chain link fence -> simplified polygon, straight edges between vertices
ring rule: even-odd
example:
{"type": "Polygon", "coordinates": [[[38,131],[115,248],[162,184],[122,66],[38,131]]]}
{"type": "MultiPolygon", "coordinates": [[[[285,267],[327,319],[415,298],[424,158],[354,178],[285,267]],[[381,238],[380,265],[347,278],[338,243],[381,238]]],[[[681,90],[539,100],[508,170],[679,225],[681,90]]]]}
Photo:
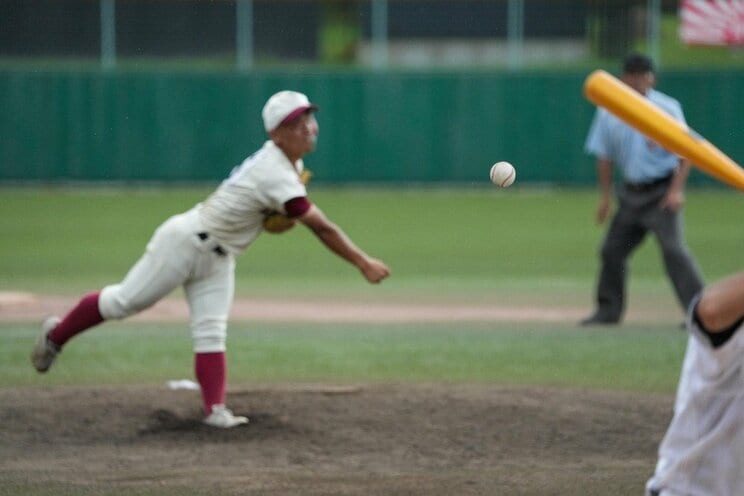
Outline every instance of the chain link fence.
{"type": "Polygon", "coordinates": [[[617,60],[630,50],[643,50],[666,65],[744,65],[744,54],[739,48],[692,48],[684,46],[678,36],[679,21],[677,1],[646,0],[278,0],[4,0],[0,6],[0,62],[100,64],[104,67],[162,65],[249,70],[257,68],[313,65],[386,68],[502,68],[513,70],[594,66],[598,61],[617,60]]]}

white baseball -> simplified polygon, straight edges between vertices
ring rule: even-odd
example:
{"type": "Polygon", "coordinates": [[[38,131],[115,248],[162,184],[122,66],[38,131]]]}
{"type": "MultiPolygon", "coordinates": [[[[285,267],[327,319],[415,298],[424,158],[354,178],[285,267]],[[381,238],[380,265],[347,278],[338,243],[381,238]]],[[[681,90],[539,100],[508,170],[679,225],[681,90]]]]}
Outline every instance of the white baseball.
{"type": "Polygon", "coordinates": [[[490,178],[493,183],[501,187],[509,187],[515,181],[516,175],[516,171],[512,164],[506,161],[500,161],[493,165],[490,171],[490,178]]]}

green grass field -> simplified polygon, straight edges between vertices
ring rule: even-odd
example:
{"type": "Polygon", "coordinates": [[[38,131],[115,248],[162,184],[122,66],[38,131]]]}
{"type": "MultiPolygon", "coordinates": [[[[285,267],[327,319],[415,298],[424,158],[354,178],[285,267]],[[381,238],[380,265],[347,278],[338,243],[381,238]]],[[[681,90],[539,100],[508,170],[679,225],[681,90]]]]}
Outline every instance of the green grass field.
{"type": "MultiPolygon", "coordinates": [[[[671,392],[675,386],[685,342],[685,334],[675,328],[633,326],[612,332],[510,323],[445,325],[303,325],[235,323],[231,328],[228,352],[231,382],[236,383],[434,383],[473,383],[539,385],[653,392],[671,392]]],[[[0,387],[72,384],[90,385],[164,382],[168,379],[192,378],[192,357],[188,333],[182,325],[112,324],[84,335],[65,351],[52,375],[39,376],[28,365],[29,339],[37,333],[37,326],[3,324],[0,333],[0,387]]]]}
{"type": "MultiPolygon", "coordinates": [[[[316,203],[370,253],[387,261],[395,274],[379,292],[462,294],[468,298],[495,288],[530,293],[592,285],[597,264],[595,255],[604,229],[593,224],[596,194],[593,190],[519,189],[502,190],[463,187],[455,189],[322,189],[311,194],[316,203]]],[[[4,188],[0,202],[0,233],[0,286],[9,289],[71,294],[120,279],[142,252],[155,227],[168,216],[186,210],[206,196],[211,189],[16,189],[4,188]]],[[[302,227],[280,236],[263,235],[238,261],[237,290],[240,295],[275,291],[348,293],[358,291],[367,295],[366,286],[351,267],[335,259],[302,227]]],[[[724,189],[689,192],[686,214],[687,239],[707,277],[716,278],[740,267],[741,222],[735,214],[744,204],[742,196],[724,189]]],[[[656,289],[666,284],[655,244],[649,241],[633,256],[633,283],[656,289]]]]}
{"type": "MultiPolygon", "coordinates": [[[[409,301],[440,300],[583,306],[589,311],[597,261],[596,252],[603,230],[593,224],[596,193],[592,190],[520,189],[503,190],[461,187],[445,189],[319,189],[312,198],[367,251],[389,262],[394,275],[378,287],[367,285],[353,268],[333,257],[302,227],[281,236],[263,235],[238,262],[237,289],[239,296],[278,295],[409,301]]],[[[241,382],[329,381],[334,382],[493,382],[673,392],[686,339],[677,322],[667,324],[629,325],[608,331],[589,331],[564,324],[502,322],[424,325],[326,325],[235,323],[230,333],[231,380],[241,382]]],[[[141,252],[154,228],[167,216],[187,209],[210,192],[208,188],[170,189],[5,188],[0,203],[0,290],[74,295],[119,279],[141,252]]],[[[0,323],[0,386],[79,383],[139,383],[191,376],[190,341],[185,325],[117,323],[83,336],[63,354],[66,365],[41,381],[26,365],[28,349],[37,325],[5,323],[0,323]]],[[[742,197],[726,190],[690,191],[686,217],[688,240],[708,280],[741,268],[741,224],[734,212],[742,210],[742,197]]],[[[647,242],[632,259],[631,304],[675,306],[654,242],[647,242]]]]}

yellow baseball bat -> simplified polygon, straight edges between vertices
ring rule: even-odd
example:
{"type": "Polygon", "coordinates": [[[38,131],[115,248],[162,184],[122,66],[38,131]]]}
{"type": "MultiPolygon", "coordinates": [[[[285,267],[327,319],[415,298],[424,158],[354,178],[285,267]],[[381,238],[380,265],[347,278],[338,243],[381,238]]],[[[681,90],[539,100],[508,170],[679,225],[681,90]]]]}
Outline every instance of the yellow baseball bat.
{"type": "Polygon", "coordinates": [[[666,148],[667,150],[687,159],[704,172],[733,187],[744,191],[744,170],[725,154],[694,131],[672,117],[621,81],[603,70],[596,70],[587,77],[584,86],[584,95],[593,103],[606,109],[628,124],[666,148]]]}

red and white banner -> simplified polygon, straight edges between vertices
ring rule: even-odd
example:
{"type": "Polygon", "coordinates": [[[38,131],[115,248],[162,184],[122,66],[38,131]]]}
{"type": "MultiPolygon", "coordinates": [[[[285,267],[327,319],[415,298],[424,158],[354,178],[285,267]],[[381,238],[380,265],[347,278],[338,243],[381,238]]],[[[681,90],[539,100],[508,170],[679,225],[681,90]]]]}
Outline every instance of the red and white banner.
{"type": "Polygon", "coordinates": [[[744,45],[744,0],[682,0],[680,8],[681,25],[680,30],[680,36],[685,43],[701,45],[744,45]]]}

